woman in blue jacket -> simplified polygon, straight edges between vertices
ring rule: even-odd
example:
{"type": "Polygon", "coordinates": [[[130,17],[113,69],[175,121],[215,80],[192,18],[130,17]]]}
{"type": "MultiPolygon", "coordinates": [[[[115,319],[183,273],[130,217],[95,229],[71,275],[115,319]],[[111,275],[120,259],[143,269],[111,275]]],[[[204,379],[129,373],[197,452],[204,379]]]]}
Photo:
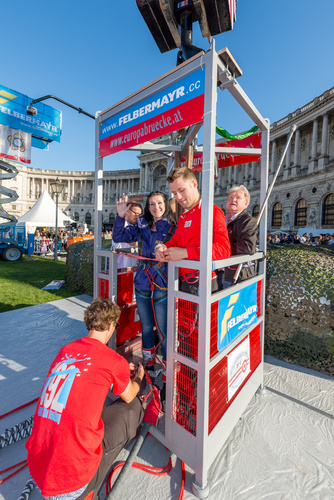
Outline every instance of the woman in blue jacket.
{"type": "MultiPolygon", "coordinates": [[[[167,264],[150,261],[139,260],[136,275],[134,280],[137,306],[142,328],[143,361],[146,366],[154,366],[155,356],[154,327],[155,325],[161,342],[163,357],[166,362],[167,305],[167,264]]],[[[155,190],[147,196],[143,217],[139,218],[136,226],[129,225],[125,226],[125,214],[129,208],[127,196],[122,197],[117,203],[117,215],[113,229],[113,241],[118,242],[125,242],[132,243],[138,240],[138,254],[155,260],[155,246],[159,243],[164,243],[171,237],[175,229],[175,223],[168,199],[164,193],[155,190]]]]}

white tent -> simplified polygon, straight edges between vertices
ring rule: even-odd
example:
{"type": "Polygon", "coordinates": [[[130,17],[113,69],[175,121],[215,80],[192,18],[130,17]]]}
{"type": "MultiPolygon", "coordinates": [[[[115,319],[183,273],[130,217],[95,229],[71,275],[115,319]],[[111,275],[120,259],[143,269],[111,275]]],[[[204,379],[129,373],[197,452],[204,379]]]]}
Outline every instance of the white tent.
{"type": "MultiPolygon", "coordinates": [[[[28,212],[18,219],[17,225],[25,225],[28,231],[33,232],[35,231],[36,227],[56,227],[56,205],[46,190],[45,190],[33,206],[28,212]]],[[[68,223],[75,222],[58,209],[58,227],[64,227],[68,223]]]]}

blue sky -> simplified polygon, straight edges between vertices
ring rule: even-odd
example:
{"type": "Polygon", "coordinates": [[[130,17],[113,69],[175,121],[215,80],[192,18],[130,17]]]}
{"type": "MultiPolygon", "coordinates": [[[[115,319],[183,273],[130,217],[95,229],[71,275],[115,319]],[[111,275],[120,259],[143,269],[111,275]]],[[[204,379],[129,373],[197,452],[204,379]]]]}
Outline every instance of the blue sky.
{"type": "MultiPolygon", "coordinates": [[[[161,54],[139,12],[135,0],[61,0],[54,2],[32,1],[15,3],[1,2],[1,84],[34,98],[52,94],[90,113],[106,109],[176,66],[177,51],[161,54]]],[[[273,123],[334,86],[333,43],[334,0],[239,0],[237,6],[237,19],[233,31],[216,36],[216,51],[227,46],[243,71],[243,75],[238,81],[260,112],[273,123]]],[[[94,121],[53,100],[44,102],[63,111],[63,127],[61,143],[51,143],[49,152],[32,149],[32,167],[37,168],[83,171],[94,169],[94,121]]],[[[253,124],[224,91],[219,98],[217,124],[233,134],[249,129],[253,124]]],[[[137,153],[132,152],[120,152],[104,160],[104,170],[115,170],[138,167],[137,153]]],[[[206,50],[209,46],[207,39],[203,39],[196,24],[194,31],[194,44],[206,50]]]]}

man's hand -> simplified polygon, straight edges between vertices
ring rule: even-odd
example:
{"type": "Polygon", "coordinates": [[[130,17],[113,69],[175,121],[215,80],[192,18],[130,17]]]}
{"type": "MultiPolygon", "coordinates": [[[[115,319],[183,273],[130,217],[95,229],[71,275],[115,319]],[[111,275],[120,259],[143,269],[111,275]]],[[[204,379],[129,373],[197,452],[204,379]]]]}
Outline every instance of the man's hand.
{"type": "Polygon", "coordinates": [[[177,261],[185,259],[189,258],[188,257],[188,253],[186,248],[176,247],[170,247],[172,248],[167,248],[165,252],[164,251],[165,260],[166,262],[171,261],[177,261]]]}
{"type": "Polygon", "coordinates": [[[160,262],[167,262],[166,258],[165,257],[165,253],[167,249],[165,246],[162,245],[157,248],[156,247],[155,253],[156,259],[160,262]]]}
{"type": "Polygon", "coordinates": [[[117,212],[120,217],[124,218],[124,217],[127,212],[129,208],[127,205],[128,200],[128,196],[124,196],[118,199],[120,200],[116,202],[117,208],[117,212]]]}

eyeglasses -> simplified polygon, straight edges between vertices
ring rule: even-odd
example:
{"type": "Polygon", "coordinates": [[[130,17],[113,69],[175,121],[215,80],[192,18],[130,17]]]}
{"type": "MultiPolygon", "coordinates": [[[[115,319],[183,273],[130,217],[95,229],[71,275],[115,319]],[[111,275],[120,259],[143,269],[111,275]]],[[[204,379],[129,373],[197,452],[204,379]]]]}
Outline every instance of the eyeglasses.
{"type": "Polygon", "coordinates": [[[120,326],[120,322],[116,322],[115,329],[115,330],[120,326]]]}
{"type": "Polygon", "coordinates": [[[140,217],[141,215],[141,213],[138,213],[134,212],[130,207],[129,209],[136,217],[140,217]]]}

